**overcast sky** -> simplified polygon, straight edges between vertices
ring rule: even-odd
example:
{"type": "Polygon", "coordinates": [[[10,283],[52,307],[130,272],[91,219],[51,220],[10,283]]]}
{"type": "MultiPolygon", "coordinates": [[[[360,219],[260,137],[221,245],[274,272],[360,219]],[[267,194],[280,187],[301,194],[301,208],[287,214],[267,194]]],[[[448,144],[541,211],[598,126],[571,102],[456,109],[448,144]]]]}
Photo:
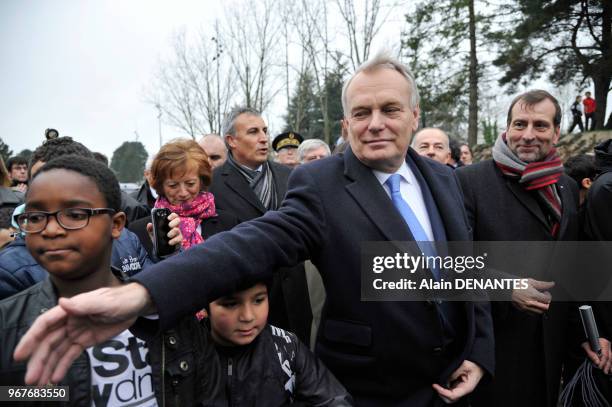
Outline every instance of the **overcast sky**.
{"type": "MultiPolygon", "coordinates": [[[[94,151],[99,151],[111,158],[113,151],[125,141],[140,140],[151,154],[159,150],[158,111],[144,98],[160,65],[159,61],[172,54],[171,41],[176,32],[195,33],[213,23],[216,18],[224,19],[220,1],[211,0],[0,0],[0,57],[2,61],[0,84],[2,95],[0,102],[0,136],[16,154],[26,148],[34,150],[44,139],[44,130],[50,127],[58,129],[61,135],[73,137],[94,151]]],[[[400,38],[402,15],[390,19],[378,41],[382,42],[400,38]]],[[[266,116],[271,131],[279,131],[285,104],[276,102],[266,116]]],[[[164,123],[162,131],[164,141],[186,135],[179,130],[164,123]]]]}
{"type": "MultiPolygon", "coordinates": [[[[171,53],[170,40],[177,31],[195,32],[221,15],[219,0],[0,0],[0,56],[2,63],[0,70],[0,136],[16,154],[25,148],[34,149],[43,141],[45,128],[52,127],[58,129],[61,135],[70,136],[81,142],[94,151],[99,151],[111,158],[113,151],[124,141],[137,139],[144,143],[150,154],[158,150],[159,146],[157,110],[145,101],[144,94],[159,66],[159,60],[171,53]]],[[[397,47],[403,20],[402,13],[396,13],[376,42],[397,47]]],[[[164,125],[162,131],[164,141],[183,135],[178,129],[164,125]]],[[[268,115],[271,130],[281,128],[280,118],[268,115]]],[[[280,117],[285,111],[275,113],[280,117]]]]}
{"type": "MultiPolygon", "coordinates": [[[[144,101],[144,91],[151,82],[160,58],[169,53],[170,38],[174,32],[183,28],[195,30],[216,14],[217,1],[187,0],[160,1],[142,0],[117,1],[103,0],[1,0],[0,5],[0,57],[2,61],[0,80],[2,95],[0,99],[0,136],[16,153],[26,148],[33,149],[44,140],[44,130],[49,127],[57,128],[61,135],[71,136],[95,151],[99,151],[111,157],[112,153],[124,140],[135,140],[136,133],[151,153],[159,147],[157,111],[144,101]]],[[[171,139],[181,134],[171,127],[163,127],[164,139],[171,139]]]]}

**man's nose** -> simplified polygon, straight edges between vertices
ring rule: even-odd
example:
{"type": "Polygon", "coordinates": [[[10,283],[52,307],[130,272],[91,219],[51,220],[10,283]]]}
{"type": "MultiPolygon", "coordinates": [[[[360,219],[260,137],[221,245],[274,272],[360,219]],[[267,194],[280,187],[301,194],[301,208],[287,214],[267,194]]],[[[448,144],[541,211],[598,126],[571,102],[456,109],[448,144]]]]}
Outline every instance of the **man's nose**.
{"type": "Polygon", "coordinates": [[[384,127],[384,118],[381,112],[376,110],[371,113],[371,119],[368,128],[371,132],[377,132],[381,131],[384,127]]]}
{"type": "Polygon", "coordinates": [[[532,124],[529,124],[526,128],[522,135],[522,139],[526,141],[527,141],[535,139],[535,132],[532,124]]]}

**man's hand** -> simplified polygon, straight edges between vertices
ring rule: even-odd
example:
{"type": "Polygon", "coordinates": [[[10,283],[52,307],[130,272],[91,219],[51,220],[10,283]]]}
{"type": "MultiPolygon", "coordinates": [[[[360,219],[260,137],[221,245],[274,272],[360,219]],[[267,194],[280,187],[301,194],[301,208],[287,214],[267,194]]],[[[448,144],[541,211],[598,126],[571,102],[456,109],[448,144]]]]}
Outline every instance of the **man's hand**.
{"type": "Polygon", "coordinates": [[[11,188],[15,191],[17,191],[25,194],[27,191],[27,184],[23,183],[21,183],[11,188]]]}
{"type": "Polygon", "coordinates": [[[581,345],[585,351],[589,359],[600,369],[606,374],[610,373],[612,366],[612,357],[610,349],[610,341],[604,338],[599,338],[599,341],[601,349],[601,354],[599,355],[592,350],[590,346],[589,342],[583,342],[581,345]]]}
{"type": "Polygon", "coordinates": [[[530,278],[528,281],[528,289],[515,289],[512,293],[512,300],[514,305],[520,310],[541,314],[548,311],[552,297],[548,290],[555,286],[554,282],[539,281],[530,278]]]}
{"type": "Polygon", "coordinates": [[[60,298],[59,305],[39,316],[20,341],[14,352],[14,358],[18,361],[29,359],[25,381],[28,385],[45,385],[49,383],[59,383],[64,377],[73,361],[87,348],[113,337],[131,326],[139,315],[144,315],[155,312],[147,290],[139,283],[131,283],[120,287],[103,288],[69,298],[60,298]]]}
{"type": "MultiPolygon", "coordinates": [[[[169,239],[169,245],[174,246],[180,245],[183,241],[183,237],[179,227],[180,223],[180,219],[177,213],[171,213],[168,217],[170,230],[167,235],[169,239]]],[[[154,240],[153,231],[153,225],[149,222],[146,227],[146,228],[152,242],[154,240]]]]}
{"type": "Polygon", "coordinates": [[[445,402],[449,404],[457,402],[462,397],[472,392],[483,376],[484,373],[481,367],[474,363],[466,359],[457,370],[450,376],[448,388],[444,388],[438,384],[433,384],[433,388],[437,391],[439,395],[445,402]]]}

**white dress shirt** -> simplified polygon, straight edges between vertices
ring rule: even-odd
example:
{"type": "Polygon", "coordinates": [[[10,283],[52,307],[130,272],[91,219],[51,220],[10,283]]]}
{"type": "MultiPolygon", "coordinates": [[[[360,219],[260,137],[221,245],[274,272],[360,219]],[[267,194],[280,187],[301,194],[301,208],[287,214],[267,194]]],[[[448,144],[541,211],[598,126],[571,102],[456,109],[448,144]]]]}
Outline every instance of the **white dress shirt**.
{"type": "MultiPolygon", "coordinates": [[[[401,167],[395,173],[401,175],[400,184],[400,192],[403,198],[413,211],[430,241],[435,241],[431,224],[420,186],[414,174],[404,161],[401,167]]],[[[389,188],[385,183],[392,174],[382,172],[375,170],[371,170],[383,187],[388,196],[391,197],[391,192],[389,188]]]]}

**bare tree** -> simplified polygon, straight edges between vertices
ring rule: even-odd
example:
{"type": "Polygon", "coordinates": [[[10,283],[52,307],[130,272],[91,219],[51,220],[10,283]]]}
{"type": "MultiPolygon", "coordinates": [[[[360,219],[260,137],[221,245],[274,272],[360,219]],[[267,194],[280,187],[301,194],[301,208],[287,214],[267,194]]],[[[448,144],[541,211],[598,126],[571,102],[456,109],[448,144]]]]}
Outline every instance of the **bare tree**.
{"type": "Polygon", "coordinates": [[[345,25],[345,34],[348,38],[350,47],[349,57],[354,70],[369,58],[372,43],[374,39],[395,8],[395,5],[389,5],[385,13],[381,0],[364,0],[363,5],[362,13],[358,13],[356,9],[356,5],[354,0],[336,0],[336,4],[345,25]]]}
{"type": "Polygon", "coordinates": [[[277,11],[278,3],[273,0],[246,0],[238,7],[228,8],[226,14],[226,30],[227,46],[234,70],[236,73],[240,92],[242,98],[241,102],[248,106],[264,111],[282,87],[271,81],[277,67],[275,61],[279,60],[279,50],[281,21],[279,21],[277,11]]]}
{"type": "Polygon", "coordinates": [[[170,59],[162,63],[151,91],[149,93],[148,100],[163,112],[169,123],[182,130],[194,139],[200,135],[211,132],[216,133],[220,131],[222,116],[228,109],[232,95],[231,88],[233,71],[228,60],[224,61],[222,52],[223,42],[219,30],[215,29],[212,34],[204,32],[200,33],[193,43],[189,43],[185,32],[178,33],[173,40],[173,54],[170,59]]]}
{"type": "MultiPolygon", "coordinates": [[[[329,71],[331,51],[329,47],[330,41],[327,2],[323,0],[301,0],[295,5],[291,23],[295,28],[299,43],[302,47],[303,65],[308,71],[312,73],[312,77],[323,118],[323,138],[328,144],[331,139],[331,124],[328,115],[328,96],[325,90],[325,78],[329,71]]],[[[298,78],[302,79],[306,71],[302,70],[298,78]]]]}

